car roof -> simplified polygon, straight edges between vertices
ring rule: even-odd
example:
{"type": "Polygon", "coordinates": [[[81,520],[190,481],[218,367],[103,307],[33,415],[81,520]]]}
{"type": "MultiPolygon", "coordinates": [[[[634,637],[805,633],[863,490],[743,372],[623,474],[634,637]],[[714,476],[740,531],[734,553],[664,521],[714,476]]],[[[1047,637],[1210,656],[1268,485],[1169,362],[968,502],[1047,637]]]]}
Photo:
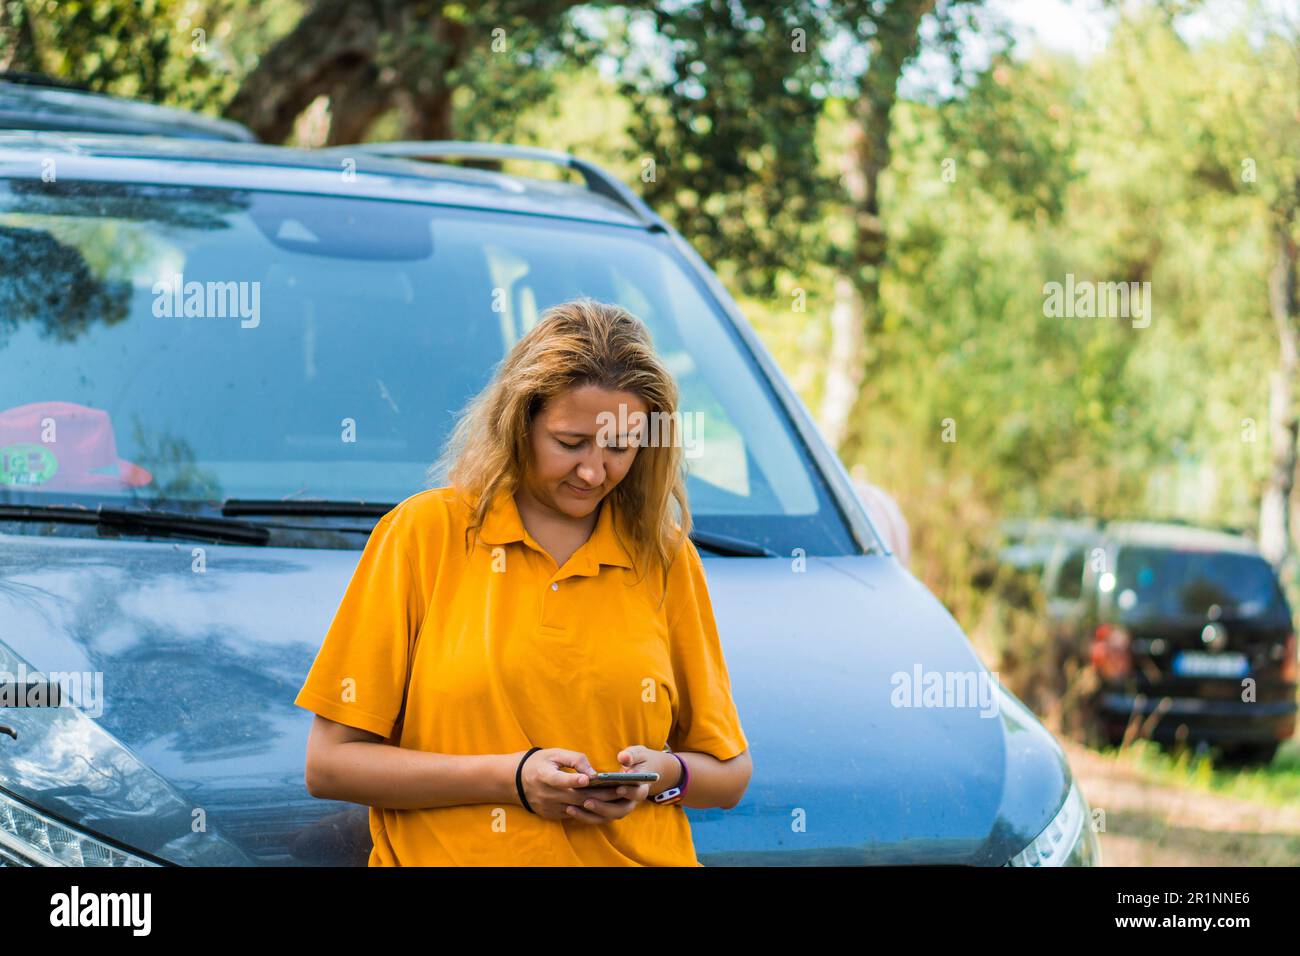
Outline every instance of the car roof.
{"type": "Polygon", "coordinates": [[[256,136],[242,124],[185,110],[41,82],[15,82],[0,78],[0,129],[77,131],[140,135],[157,135],[206,140],[256,142],[256,136]]]}
{"type": "Polygon", "coordinates": [[[307,149],[256,143],[186,140],[170,137],[0,130],[0,177],[40,178],[44,159],[55,159],[59,179],[235,188],[433,203],[525,213],[653,229],[663,222],[638,200],[615,198],[582,184],[533,178],[442,163],[375,155],[368,151],[376,144],[307,149]]]}
{"type": "Polygon", "coordinates": [[[1089,539],[1098,535],[1101,522],[1091,518],[1021,517],[1003,519],[998,526],[1001,533],[1010,538],[1022,541],[1054,541],[1060,539],[1089,539]]]}
{"type": "Polygon", "coordinates": [[[1254,541],[1244,536],[1211,529],[1175,523],[1142,521],[1115,521],[1107,524],[1105,531],[1106,537],[1119,544],[1159,548],[1224,551],[1259,556],[1258,546],[1254,541]]]}

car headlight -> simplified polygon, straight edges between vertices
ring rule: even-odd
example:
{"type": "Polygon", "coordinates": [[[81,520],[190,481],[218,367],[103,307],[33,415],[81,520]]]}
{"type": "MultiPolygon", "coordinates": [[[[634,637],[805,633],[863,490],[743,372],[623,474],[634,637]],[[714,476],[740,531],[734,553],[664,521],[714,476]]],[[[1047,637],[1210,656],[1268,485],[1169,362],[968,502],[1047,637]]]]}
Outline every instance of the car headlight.
{"type": "Polygon", "coordinates": [[[158,864],[133,855],[71,828],[0,791],[0,867],[46,866],[115,867],[157,866],[158,864]]]}
{"type": "Polygon", "coordinates": [[[1101,856],[1099,844],[1091,822],[1090,808],[1073,780],[1069,792],[1059,812],[1042,832],[1023,850],[1007,862],[1004,866],[1101,866],[1101,856]]]}

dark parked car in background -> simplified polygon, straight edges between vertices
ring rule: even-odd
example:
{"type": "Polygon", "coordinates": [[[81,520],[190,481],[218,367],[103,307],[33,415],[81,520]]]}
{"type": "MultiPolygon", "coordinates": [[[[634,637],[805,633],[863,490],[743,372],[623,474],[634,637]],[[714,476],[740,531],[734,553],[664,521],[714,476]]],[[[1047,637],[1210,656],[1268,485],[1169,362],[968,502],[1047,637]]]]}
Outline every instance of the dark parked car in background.
{"type": "Polygon", "coordinates": [[[1216,745],[1232,761],[1266,763],[1295,732],[1297,651],[1292,612],[1273,568],[1247,537],[1185,525],[1153,522],[1111,522],[1093,533],[1085,531],[1057,542],[1043,568],[1043,585],[1052,626],[1069,637],[1080,662],[1094,670],[1098,686],[1087,703],[1103,735],[1112,743],[1121,740],[1130,722],[1136,720],[1141,734],[1162,742],[1183,741],[1216,745]]]}

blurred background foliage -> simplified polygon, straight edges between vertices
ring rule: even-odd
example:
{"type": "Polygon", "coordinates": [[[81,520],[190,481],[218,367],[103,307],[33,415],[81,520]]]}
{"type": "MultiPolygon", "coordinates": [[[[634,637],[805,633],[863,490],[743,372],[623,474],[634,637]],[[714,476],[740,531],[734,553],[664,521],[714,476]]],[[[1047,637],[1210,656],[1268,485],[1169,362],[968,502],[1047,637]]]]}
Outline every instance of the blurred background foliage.
{"type": "Polygon", "coordinates": [[[1243,3],[1212,37],[1187,41],[1177,27],[1198,3],[1124,2],[1105,45],[1085,59],[1018,45],[980,2],[676,2],[639,6],[503,0],[471,5],[412,0],[96,0],[0,0],[0,68],[46,73],[89,88],[239,118],[268,141],[308,146],[362,139],[457,138],[515,142],[574,152],[612,168],[680,228],[723,277],[809,407],[822,417],[851,471],[895,495],[912,528],[912,571],[936,592],[1013,687],[1031,686],[1042,615],[1020,583],[991,580],[986,547],[1005,515],[1161,516],[1255,531],[1276,447],[1270,433],[1269,378],[1279,366],[1279,327],[1268,285],[1288,247],[1294,269],[1300,172],[1300,54],[1295,23],[1278,21],[1275,6],[1243,3]],[[1151,324],[1139,329],[1126,319],[1048,317],[1044,283],[1075,281],[1151,283],[1151,324]],[[829,419],[833,378],[849,375],[851,410],[840,427],[829,419]],[[899,85],[905,67],[934,62],[936,82],[899,85]],[[830,320],[836,306],[852,307],[847,340],[830,320]]]}

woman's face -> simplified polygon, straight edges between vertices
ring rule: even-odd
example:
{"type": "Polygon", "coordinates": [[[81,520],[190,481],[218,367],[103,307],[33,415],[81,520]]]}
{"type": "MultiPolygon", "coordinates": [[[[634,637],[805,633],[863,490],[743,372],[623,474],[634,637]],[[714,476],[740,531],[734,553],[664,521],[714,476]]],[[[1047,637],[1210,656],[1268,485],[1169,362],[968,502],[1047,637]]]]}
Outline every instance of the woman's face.
{"type": "Polygon", "coordinates": [[[635,427],[649,416],[645,400],[631,392],[610,390],[587,384],[561,393],[552,398],[534,419],[530,435],[531,455],[523,480],[530,494],[541,504],[576,519],[590,515],[605,496],[623,480],[638,453],[637,443],[646,430],[635,427]]]}

